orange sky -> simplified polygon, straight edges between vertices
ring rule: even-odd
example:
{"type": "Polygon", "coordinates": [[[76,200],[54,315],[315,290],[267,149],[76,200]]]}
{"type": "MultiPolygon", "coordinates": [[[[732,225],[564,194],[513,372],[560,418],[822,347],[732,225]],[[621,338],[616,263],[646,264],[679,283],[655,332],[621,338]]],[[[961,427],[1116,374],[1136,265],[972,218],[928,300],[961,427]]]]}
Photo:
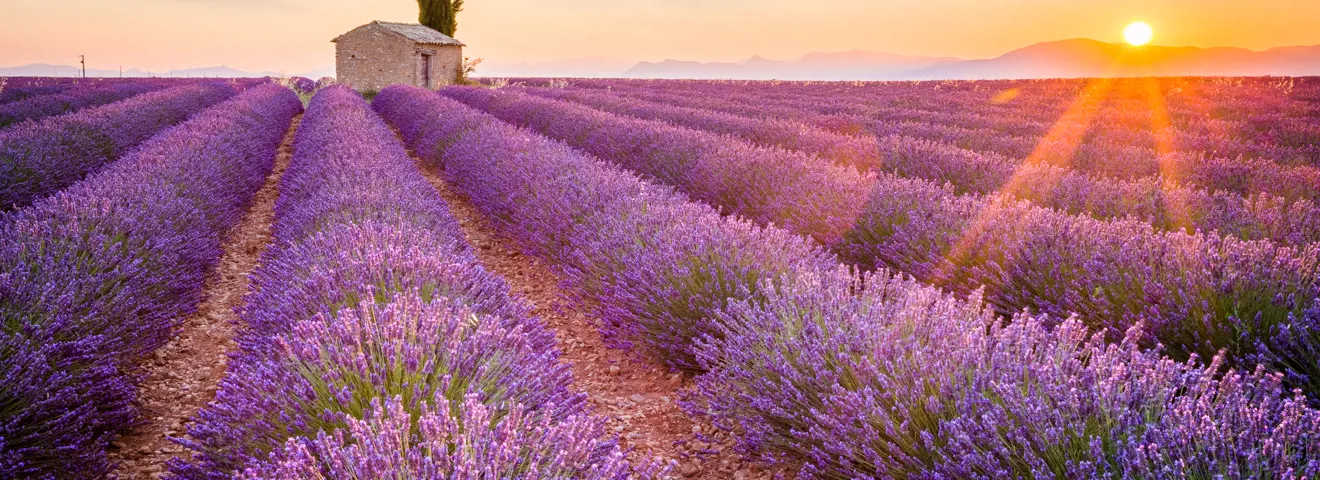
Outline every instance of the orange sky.
{"type": "MultiPolygon", "coordinates": [[[[1320,1],[1286,0],[1227,1],[1223,0],[903,0],[469,0],[457,36],[470,46],[466,54],[493,62],[538,61],[602,56],[629,61],[674,58],[706,61],[743,59],[755,54],[778,59],[790,59],[812,51],[864,50],[971,58],[990,57],[1034,42],[1080,37],[1119,42],[1124,24],[1140,18],[1154,25],[1157,45],[1231,46],[1259,49],[1285,45],[1320,44],[1320,1]]],[[[78,54],[88,54],[90,68],[133,67],[158,70],[225,64],[242,70],[301,73],[333,65],[331,37],[370,20],[416,21],[414,0],[0,0],[0,67],[31,63],[75,64],[78,54]]]]}

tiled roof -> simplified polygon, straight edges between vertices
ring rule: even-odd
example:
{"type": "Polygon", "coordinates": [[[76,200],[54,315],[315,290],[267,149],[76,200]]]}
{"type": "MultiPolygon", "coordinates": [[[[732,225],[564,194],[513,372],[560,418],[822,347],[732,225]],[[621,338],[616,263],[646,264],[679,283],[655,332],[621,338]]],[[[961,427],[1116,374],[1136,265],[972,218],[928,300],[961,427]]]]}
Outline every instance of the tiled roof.
{"type": "MultiPolygon", "coordinates": [[[[465,46],[463,43],[436,30],[419,24],[398,23],[392,22],[374,21],[370,24],[378,25],[388,30],[399,34],[416,43],[438,45],[452,45],[465,46]]],[[[338,41],[337,37],[334,41],[338,41]]]]}

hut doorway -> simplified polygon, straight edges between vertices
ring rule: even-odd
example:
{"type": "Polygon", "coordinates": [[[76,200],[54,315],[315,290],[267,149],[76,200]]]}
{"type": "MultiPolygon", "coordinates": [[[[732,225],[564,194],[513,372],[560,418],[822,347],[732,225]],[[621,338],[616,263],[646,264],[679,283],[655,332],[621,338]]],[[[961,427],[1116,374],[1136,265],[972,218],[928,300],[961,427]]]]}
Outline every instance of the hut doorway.
{"type": "Polygon", "coordinates": [[[429,89],[433,88],[432,81],[432,55],[428,54],[421,54],[422,62],[421,61],[422,74],[422,80],[425,88],[429,89]]]}

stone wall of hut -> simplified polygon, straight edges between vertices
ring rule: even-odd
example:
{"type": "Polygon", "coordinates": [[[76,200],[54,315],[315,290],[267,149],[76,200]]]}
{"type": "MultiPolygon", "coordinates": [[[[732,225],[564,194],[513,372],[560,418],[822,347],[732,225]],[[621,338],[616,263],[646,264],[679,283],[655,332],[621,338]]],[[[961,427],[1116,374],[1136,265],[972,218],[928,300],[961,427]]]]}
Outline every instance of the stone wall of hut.
{"type": "Polygon", "coordinates": [[[434,45],[418,44],[376,25],[367,25],[342,36],[336,43],[336,68],[338,81],[360,91],[378,91],[391,85],[404,84],[424,87],[422,67],[424,54],[431,55],[432,81],[431,88],[438,88],[455,83],[462,65],[462,47],[454,45],[434,45]]]}

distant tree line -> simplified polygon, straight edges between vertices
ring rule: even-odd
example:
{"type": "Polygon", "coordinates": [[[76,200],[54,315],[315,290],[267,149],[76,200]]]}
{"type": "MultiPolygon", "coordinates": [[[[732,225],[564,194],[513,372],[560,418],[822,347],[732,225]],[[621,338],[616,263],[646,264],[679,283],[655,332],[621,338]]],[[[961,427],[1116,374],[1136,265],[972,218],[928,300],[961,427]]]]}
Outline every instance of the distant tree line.
{"type": "Polygon", "coordinates": [[[439,31],[447,36],[454,37],[457,29],[457,14],[462,11],[464,0],[418,0],[420,8],[419,23],[439,31]]]}

